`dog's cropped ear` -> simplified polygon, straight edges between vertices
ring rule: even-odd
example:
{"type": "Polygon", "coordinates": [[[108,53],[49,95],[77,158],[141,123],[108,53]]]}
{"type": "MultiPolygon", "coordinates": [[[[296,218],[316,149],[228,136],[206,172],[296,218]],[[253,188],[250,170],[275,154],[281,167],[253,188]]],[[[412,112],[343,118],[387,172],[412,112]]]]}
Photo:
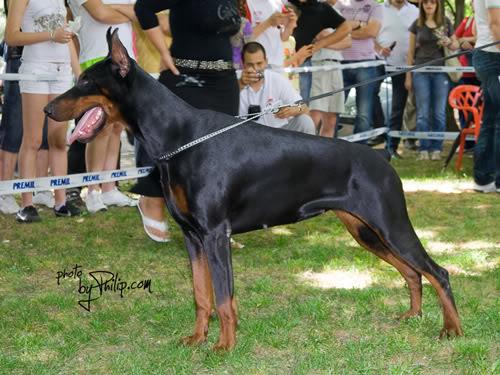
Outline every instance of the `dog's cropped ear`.
{"type": "Polygon", "coordinates": [[[111,26],[107,31],[107,39],[109,51],[109,55],[113,64],[117,68],[119,75],[123,78],[129,73],[131,65],[129,56],[126,49],[121,42],[118,36],[118,28],[114,29],[111,33],[111,26]]]}

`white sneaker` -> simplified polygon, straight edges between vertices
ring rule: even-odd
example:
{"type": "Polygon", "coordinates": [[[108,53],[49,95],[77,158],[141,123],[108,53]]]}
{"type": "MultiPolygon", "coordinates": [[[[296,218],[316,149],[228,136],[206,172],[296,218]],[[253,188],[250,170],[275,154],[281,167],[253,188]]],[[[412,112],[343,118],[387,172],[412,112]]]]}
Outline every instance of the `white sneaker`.
{"type": "Polygon", "coordinates": [[[127,206],[132,206],[132,207],[137,205],[137,201],[129,197],[121,192],[115,187],[114,189],[108,192],[102,193],[102,202],[107,206],[113,205],[122,207],[127,206]]]}
{"type": "Polygon", "coordinates": [[[438,161],[441,160],[441,151],[435,150],[437,151],[432,151],[430,157],[430,159],[434,161],[438,161]]]}
{"type": "Polygon", "coordinates": [[[87,210],[91,213],[95,213],[99,211],[106,211],[107,209],[106,205],[103,203],[101,194],[98,190],[93,190],[88,193],[86,198],[85,201],[87,210]]]}
{"type": "Polygon", "coordinates": [[[473,190],[484,193],[492,193],[496,191],[495,182],[491,182],[490,184],[482,185],[480,185],[474,182],[473,186],[473,190]]]}
{"type": "Polygon", "coordinates": [[[427,151],[420,151],[417,157],[417,160],[429,160],[429,152],[427,151]]]}
{"type": "Polygon", "coordinates": [[[4,213],[5,214],[15,214],[20,210],[20,206],[17,203],[13,195],[2,195],[4,196],[0,196],[0,212],[4,213]]]}
{"type": "Polygon", "coordinates": [[[53,208],[55,203],[55,201],[52,192],[48,191],[42,191],[35,193],[33,197],[33,204],[42,205],[43,205],[49,208],[53,208]]]}

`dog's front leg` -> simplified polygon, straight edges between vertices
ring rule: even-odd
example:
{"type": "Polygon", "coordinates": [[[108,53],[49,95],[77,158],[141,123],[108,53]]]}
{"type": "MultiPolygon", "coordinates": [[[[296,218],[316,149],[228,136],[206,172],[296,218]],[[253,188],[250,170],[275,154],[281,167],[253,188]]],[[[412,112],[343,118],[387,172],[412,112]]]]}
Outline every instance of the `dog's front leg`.
{"type": "Polygon", "coordinates": [[[208,332],[209,322],[210,315],[212,311],[213,301],[213,292],[211,276],[206,255],[198,238],[193,234],[189,233],[185,235],[185,242],[189,253],[192,270],[193,287],[196,311],[196,321],[193,335],[183,338],[182,342],[186,345],[198,345],[206,341],[208,332]]]}
{"type": "Polygon", "coordinates": [[[230,239],[227,235],[225,228],[219,228],[204,238],[204,248],[207,254],[215,292],[217,311],[220,323],[220,333],[218,343],[214,346],[214,350],[231,350],[236,345],[236,330],[237,320],[234,297],[234,290],[232,264],[230,246],[230,239]]]}

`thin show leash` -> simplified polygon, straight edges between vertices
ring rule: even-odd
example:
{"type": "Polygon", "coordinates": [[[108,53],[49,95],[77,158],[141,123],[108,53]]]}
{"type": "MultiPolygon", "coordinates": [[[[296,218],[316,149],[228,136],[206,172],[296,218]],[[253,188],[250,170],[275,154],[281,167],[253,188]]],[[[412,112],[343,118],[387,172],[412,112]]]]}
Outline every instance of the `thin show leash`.
{"type": "MultiPolygon", "coordinates": [[[[496,41],[473,49],[456,53],[445,57],[434,59],[430,61],[391,73],[379,76],[332,91],[311,97],[307,102],[324,98],[342,92],[365,85],[377,82],[400,74],[404,74],[443,61],[463,55],[471,53],[476,50],[480,50],[500,44],[500,41],[496,41]]],[[[196,145],[241,125],[266,114],[276,113],[282,108],[295,106],[296,107],[306,103],[306,101],[300,100],[292,104],[283,105],[267,109],[259,113],[255,113],[248,117],[244,120],[228,126],[199,138],[188,143],[171,152],[165,153],[156,158],[159,161],[168,161],[176,155],[196,145]]]]}

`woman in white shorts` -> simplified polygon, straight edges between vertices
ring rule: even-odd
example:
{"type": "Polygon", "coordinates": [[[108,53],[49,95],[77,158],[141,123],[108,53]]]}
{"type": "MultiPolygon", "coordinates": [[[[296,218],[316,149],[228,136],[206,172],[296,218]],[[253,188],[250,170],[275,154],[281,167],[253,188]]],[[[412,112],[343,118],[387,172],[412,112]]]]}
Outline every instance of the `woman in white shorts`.
{"type": "MultiPolygon", "coordinates": [[[[37,153],[41,143],[44,118],[43,108],[54,98],[73,86],[73,72],[77,77],[80,71],[75,48],[72,41],[74,34],[66,29],[66,11],[64,0],[17,0],[12,2],[7,20],[5,39],[9,46],[24,46],[19,74],[48,74],[57,76],[58,81],[36,81],[20,80],[20,89],[22,97],[23,117],[23,137],[19,155],[19,164],[21,179],[36,178],[37,153]]],[[[60,123],[48,118],[49,163],[52,176],[67,175],[67,162],[66,139],[67,123],[60,123]]],[[[19,222],[32,222],[41,220],[32,202],[32,193],[22,193],[22,206],[16,217],[19,222]]],[[[56,216],[74,216],[80,214],[80,209],[66,202],[65,189],[55,190],[55,201],[54,212],[56,216]]]]}

